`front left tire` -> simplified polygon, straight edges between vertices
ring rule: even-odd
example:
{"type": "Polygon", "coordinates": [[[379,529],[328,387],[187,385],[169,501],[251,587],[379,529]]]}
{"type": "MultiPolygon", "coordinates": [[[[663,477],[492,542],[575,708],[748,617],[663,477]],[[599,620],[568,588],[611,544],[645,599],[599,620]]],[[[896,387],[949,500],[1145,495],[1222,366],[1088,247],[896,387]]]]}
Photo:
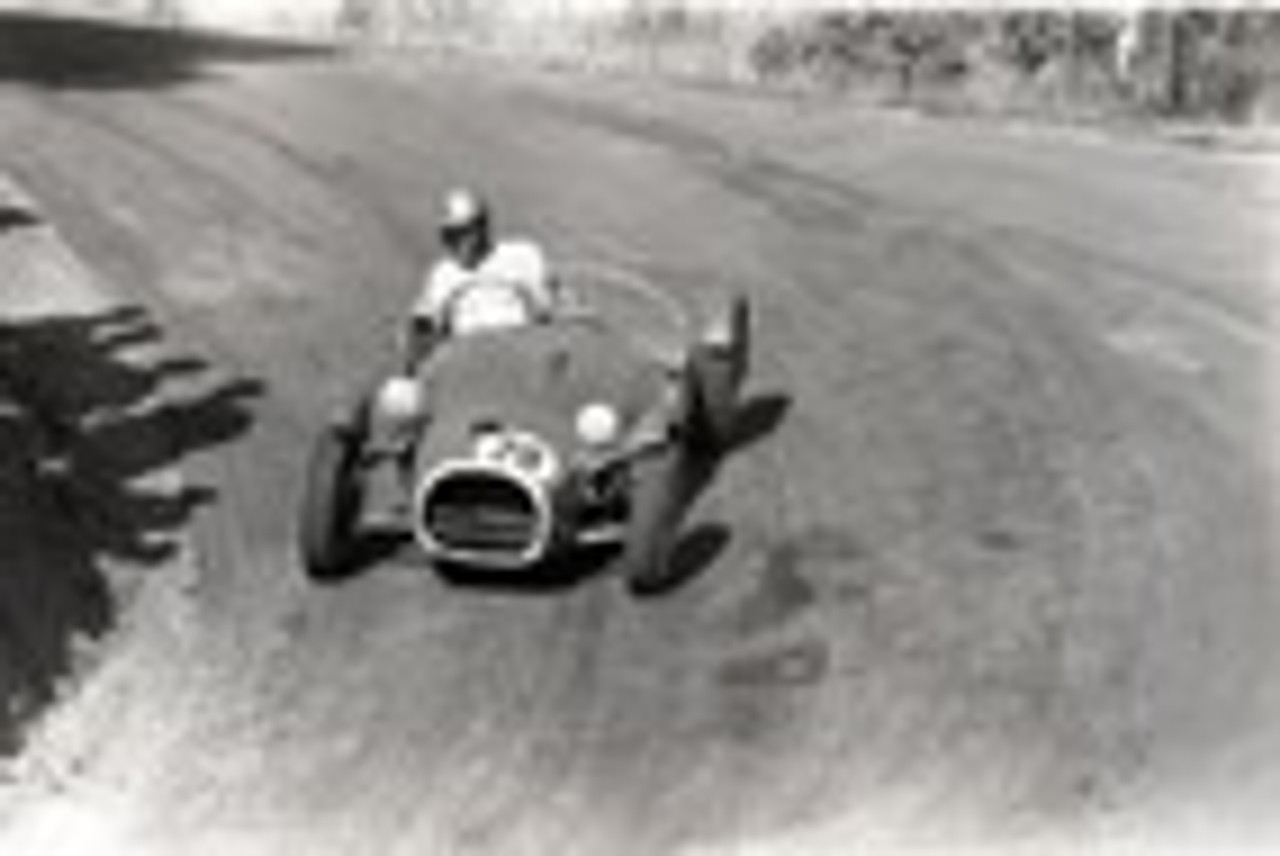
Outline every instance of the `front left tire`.
{"type": "Polygon", "coordinates": [[[681,451],[677,447],[634,463],[631,478],[631,509],[623,557],[627,585],[630,592],[637,597],[653,596],[668,591],[678,580],[678,570],[673,566],[672,558],[683,506],[682,483],[685,463],[681,451]]]}

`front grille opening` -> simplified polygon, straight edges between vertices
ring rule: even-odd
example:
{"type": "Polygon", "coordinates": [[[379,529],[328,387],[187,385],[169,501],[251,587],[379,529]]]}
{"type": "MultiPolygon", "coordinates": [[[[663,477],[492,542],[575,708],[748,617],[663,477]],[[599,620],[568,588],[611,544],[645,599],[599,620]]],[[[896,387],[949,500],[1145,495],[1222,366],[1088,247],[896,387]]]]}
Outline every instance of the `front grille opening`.
{"type": "Polygon", "coordinates": [[[436,542],[446,549],[472,552],[521,553],[533,545],[538,536],[539,512],[537,505],[525,487],[510,479],[488,474],[456,474],[441,480],[425,499],[421,512],[423,526],[436,542]]]}

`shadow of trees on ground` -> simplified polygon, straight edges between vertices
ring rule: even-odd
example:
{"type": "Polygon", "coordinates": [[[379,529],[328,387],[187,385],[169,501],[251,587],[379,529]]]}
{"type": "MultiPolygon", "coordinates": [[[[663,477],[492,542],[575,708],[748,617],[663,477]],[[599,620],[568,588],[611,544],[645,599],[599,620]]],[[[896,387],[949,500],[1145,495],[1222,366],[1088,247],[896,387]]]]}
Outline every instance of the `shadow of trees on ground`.
{"type": "Polygon", "coordinates": [[[249,379],[218,379],[200,358],[167,355],[157,326],[140,308],[126,307],[91,315],[48,317],[0,325],[0,533],[0,753],[17,750],[23,725],[55,698],[59,682],[75,671],[83,645],[110,630],[119,616],[130,580],[176,556],[178,535],[197,510],[215,500],[216,490],[171,477],[172,466],[193,452],[233,441],[249,430],[253,420],[250,403],[264,392],[263,384],[249,379]]]}
{"type": "Polygon", "coordinates": [[[85,89],[113,89],[152,88],[176,85],[202,77],[213,64],[233,62],[263,62],[333,55],[331,46],[258,38],[253,38],[44,15],[28,12],[0,11],[0,80],[52,88],[85,89]]]}

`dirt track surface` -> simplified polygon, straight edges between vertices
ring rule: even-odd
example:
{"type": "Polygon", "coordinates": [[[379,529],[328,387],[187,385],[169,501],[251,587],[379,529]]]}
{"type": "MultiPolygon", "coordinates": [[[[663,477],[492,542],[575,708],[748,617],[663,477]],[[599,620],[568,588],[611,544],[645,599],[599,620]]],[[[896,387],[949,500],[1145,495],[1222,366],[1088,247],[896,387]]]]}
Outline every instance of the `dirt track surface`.
{"type": "Polygon", "coordinates": [[[1269,323],[1266,162],[850,117],[835,120],[793,106],[453,69],[312,63],[218,67],[173,79],[45,88],[20,79],[0,89],[0,168],[16,173],[85,260],[163,325],[169,340],[264,391],[247,434],[179,455],[187,478],[210,493],[185,546],[201,573],[162,632],[136,631],[50,729],[66,767],[83,770],[125,852],[367,854],[837,853],[964,841],[1145,843],[1167,853],[1201,836],[1257,842],[1280,786],[1280,630],[1268,533],[1274,459],[1267,434],[1269,323]],[[379,367],[430,254],[434,199],[455,182],[480,186],[495,200],[503,226],[542,239],[557,257],[629,266],[685,295],[733,284],[751,294],[760,320],[750,435],[694,509],[682,558],[690,578],[663,599],[636,604],[607,575],[547,593],[449,587],[408,557],[392,557],[342,585],[318,589],[303,582],[291,540],[304,448],[336,397],[379,367]]]}

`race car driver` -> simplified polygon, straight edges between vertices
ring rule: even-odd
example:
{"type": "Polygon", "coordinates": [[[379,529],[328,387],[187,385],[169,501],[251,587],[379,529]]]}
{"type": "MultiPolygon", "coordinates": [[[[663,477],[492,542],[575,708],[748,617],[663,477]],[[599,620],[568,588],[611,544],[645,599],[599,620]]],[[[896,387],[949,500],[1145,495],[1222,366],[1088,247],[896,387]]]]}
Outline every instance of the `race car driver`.
{"type": "MultiPolygon", "coordinates": [[[[403,496],[393,480],[406,481],[412,464],[408,454],[415,434],[429,413],[418,375],[435,347],[443,340],[524,326],[548,318],[556,307],[559,294],[542,251],[535,243],[521,240],[494,240],[488,207],[478,195],[468,190],[454,190],[445,196],[438,234],[444,253],[428,273],[412,309],[402,354],[402,371],[382,382],[366,412],[367,447],[375,457],[398,464],[393,467],[372,468],[366,483],[372,495],[403,496]]],[[[385,508],[393,520],[398,510],[385,508]]]]}
{"type": "Polygon", "coordinates": [[[535,243],[522,240],[496,240],[493,235],[490,213],[484,199],[469,190],[455,190],[446,195],[438,231],[444,254],[433,266],[412,309],[406,356],[409,369],[418,364],[441,339],[523,326],[549,317],[555,307],[555,288],[544,253],[535,243]]]}

